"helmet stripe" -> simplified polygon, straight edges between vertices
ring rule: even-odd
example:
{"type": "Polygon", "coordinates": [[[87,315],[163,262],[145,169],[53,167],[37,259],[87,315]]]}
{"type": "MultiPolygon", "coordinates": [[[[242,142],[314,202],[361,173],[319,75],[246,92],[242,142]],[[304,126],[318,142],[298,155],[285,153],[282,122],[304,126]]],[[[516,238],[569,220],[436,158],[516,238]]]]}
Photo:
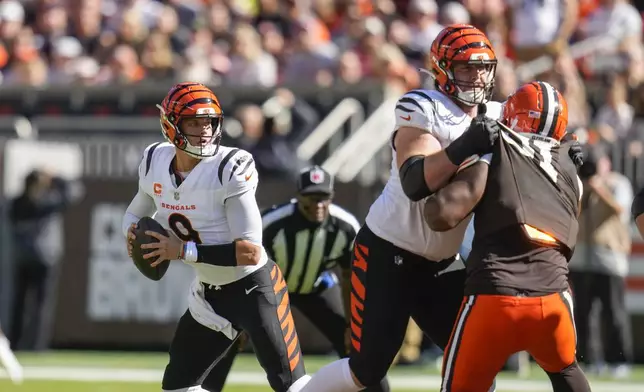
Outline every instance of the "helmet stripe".
{"type": "Polygon", "coordinates": [[[446,42],[446,46],[451,47],[452,44],[459,39],[462,38],[475,36],[482,37],[481,41],[482,41],[486,38],[480,32],[476,31],[473,31],[475,32],[456,34],[452,34],[451,36],[455,36],[454,39],[447,43],[446,42]]]}
{"type": "MultiPolygon", "coordinates": [[[[211,92],[208,90],[194,90],[186,89],[189,90],[185,92],[175,99],[173,104],[172,111],[175,111],[178,105],[180,104],[184,105],[185,109],[185,105],[182,101],[182,99],[186,96],[190,94],[198,93],[202,92],[207,93],[211,92]]],[[[171,102],[167,103],[170,104],[170,103],[171,102]]]]}
{"type": "Polygon", "coordinates": [[[443,50],[447,51],[448,50],[450,45],[444,45],[443,42],[450,37],[457,36],[450,42],[454,42],[457,39],[459,35],[455,34],[455,33],[472,28],[472,26],[466,26],[461,26],[452,28],[447,32],[446,32],[438,43],[437,48],[438,51],[442,48],[446,48],[443,50]]]}
{"type": "Polygon", "coordinates": [[[553,117],[551,129],[548,136],[553,137],[555,137],[555,134],[557,130],[559,124],[560,108],[561,105],[559,97],[560,97],[560,93],[551,86],[549,85],[550,87],[553,91],[554,100],[553,117]]]}
{"type": "Polygon", "coordinates": [[[180,92],[185,90],[188,87],[200,85],[200,83],[185,83],[187,84],[182,84],[178,86],[177,87],[167,98],[167,104],[168,104],[174,100],[174,96],[180,92]]]}
{"type": "Polygon", "coordinates": [[[557,102],[556,94],[553,88],[549,84],[542,82],[537,82],[540,88],[543,99],[543,109],[541,114],[539,127],[536,133],[549,137],[552,132],[555,109],[557,102]]]}

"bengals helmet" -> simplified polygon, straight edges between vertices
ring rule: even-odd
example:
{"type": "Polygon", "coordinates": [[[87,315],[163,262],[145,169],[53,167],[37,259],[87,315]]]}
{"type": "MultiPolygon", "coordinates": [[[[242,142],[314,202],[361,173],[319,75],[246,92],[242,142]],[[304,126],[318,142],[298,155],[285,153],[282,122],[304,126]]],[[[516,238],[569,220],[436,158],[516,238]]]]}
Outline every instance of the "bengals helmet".
{"type": "Polygon", "coordinates": [[[172,87],[161,104],[156,106],[160,109],[160,122],[163,135],[167,141],[173,144],[179,149],[196,158],[202,158],[214,156],[218,149],[222,133],[223,112],[216,96],[209,88],[200,83],[184,82],[172,87]],[[201,136],[186,134],[181,128],[182,121],[188,118],[210,118],[212,123],[212,136],[209,143],[195,146],[190,143],[188,136],[201,136]]]}
{"type": "Polygon", "coordinates": [[[522,133],[533,133],[560,141],[565,134],[568,122],[568,107],[563,95],[552,86],[545,82],[535,81],[522,86],[508,98],[504,105],[502,122],[514,131],[522,133]]]}
{"type": "Polygon", "coordinates": [[[493,91],[497,60],[496,55],[489,40],[483,32],[471,25],[461,24],[454,24],[444,28],[432,43],[430,55],[431,65],[431,74],[434,78],[438,89],[449,96],[468,106],[474,106],[478,104],[487,102],[491,97],[493,91]],[[485,80],[482,86],[477,82],[455,79],[454,70],[455,65],[472,65],[486,68],[485,80]]]}

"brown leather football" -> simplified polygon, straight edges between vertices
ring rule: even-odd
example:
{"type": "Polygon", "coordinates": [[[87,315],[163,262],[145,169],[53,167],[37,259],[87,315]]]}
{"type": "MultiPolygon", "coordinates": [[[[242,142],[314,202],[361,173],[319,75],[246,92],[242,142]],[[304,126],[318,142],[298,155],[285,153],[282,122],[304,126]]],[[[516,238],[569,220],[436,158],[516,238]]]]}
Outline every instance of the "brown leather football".
{"type": "Polygon", "coordinates": [[[169,268],[170,260],[167,260],[155,267],[150,266],[158,257],[147,259],[142,257],[154,249],[141,249],[141,245],[158,242],[156,238],[146,235],[144,231],[151,231],[168,236],[167,231],[163,228],[159,222],[150,217],[143,217],[138,222],[134,233],[136,237],[132,244],[132,258],[136,267],[143,275],[152,280],[157,281],[163,277],[169,268]]]}

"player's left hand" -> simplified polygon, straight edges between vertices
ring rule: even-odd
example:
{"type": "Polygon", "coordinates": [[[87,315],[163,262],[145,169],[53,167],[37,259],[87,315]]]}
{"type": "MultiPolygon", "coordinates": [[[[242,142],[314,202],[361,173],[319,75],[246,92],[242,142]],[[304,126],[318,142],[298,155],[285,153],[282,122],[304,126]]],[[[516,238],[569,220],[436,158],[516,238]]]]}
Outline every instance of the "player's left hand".
{"type": "Polygon", "coordinates": [[[567,133],[564,136],[561,141],[563,143],[570,143],[569,150],[569,156],[575,165],[578,169],[583,165],[583,161],[584,155],[582,146],[577,139],[576,135],[567,133]]]}
{"type": "Polygon", "coordinates": [[[143,256],[146,260],[158,256],[158,259],[150,265],[154,267],[166,260],[173,260],[178,259],[184,243],[172,233],[168,236],[152,231],[146,231],[145,234],[150,236],[159,240],[159,242],[140,245],[142,249],[152,249],[153,251],[148,253],[143,256]]]}

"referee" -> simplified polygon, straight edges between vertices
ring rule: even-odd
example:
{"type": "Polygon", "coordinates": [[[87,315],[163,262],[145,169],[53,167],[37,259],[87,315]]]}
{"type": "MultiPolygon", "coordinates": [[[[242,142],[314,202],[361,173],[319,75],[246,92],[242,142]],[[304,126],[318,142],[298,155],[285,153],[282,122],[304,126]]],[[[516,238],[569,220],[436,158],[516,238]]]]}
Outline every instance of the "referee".
{"type": "MultiPolygon", "coordinates": [[[[268,254],[280,267],[288,286],[291,306],[296,307],[327,337],[340,357],[348,356],[345,344],[345,334],[348,318],[345,314],[343,300],[347,303],[350,293],[350,263],[354,238],[360,226],[356,218],[344,209],[332,203],[334,178],[318,165],[302,170],[297,182],[297,196],[285,204],[273,207],[263,213],[263,245],[268,254]],[[330,270],[339,264],[343,273],[343,291],[337,283],[339,278],[330,270]]],[[[229,350],[229,354],[217,364],[202,384],[202,388],[211,392],[221,391],[239,348],[239,342],[229,350]]],[[[366,389],[368,391],[390,391],[385,378],[379,387],[366,389]]]]}

